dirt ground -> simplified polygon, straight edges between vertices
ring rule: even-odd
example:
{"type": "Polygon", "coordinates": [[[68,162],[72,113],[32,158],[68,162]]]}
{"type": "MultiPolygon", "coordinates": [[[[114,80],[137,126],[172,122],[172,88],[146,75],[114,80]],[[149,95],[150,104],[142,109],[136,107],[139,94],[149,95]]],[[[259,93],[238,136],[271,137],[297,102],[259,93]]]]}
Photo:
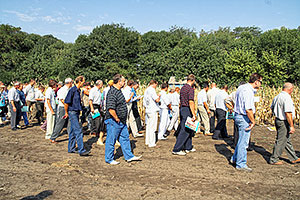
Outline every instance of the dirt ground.
{"type": "MultiPolygon", "coordinates": [[[[53,144],[43,138],[45,133],[36,126],[14,132],[10,130],[8,126],[0,128],[0,199],[130,199],[300,199],[300,164],[291,165],[286,159],[283,166],[272,166],[267,163],[273,148],[276,132],[271,132],[264,126],[256,126],[252,133],[252,142],[255,142],[254,151],[248,152],[248,166],[254,170],[250,173],[238,171],[227,162],[234,151],[231,139],[216,141],[207,136],[200,135],[192,140],[197,151],[186,156],[177,156],[170,154],[175,141],[174,136],[169,136],[169,140],[157,142],[159,147],[149,148],[145,146],[143,137],[135,139],[131,138],[132,147],[135,155],[144,155],[141,162],[127,163],[120,154],[121,150],[117,147],[117,160],[121,162],[118,166],[110,166],[104,162],[104,146],[97,146],[95,136],[84,135],[85,148],[92,150],[92,156],[86,157],[67,153],[67,135],[60,136],[58,144],[53,144]]],[[[292,138],[292,142],[297,153],[300,157],[300,132],[298,128],[292,138]]],[[[228,133],[232,134],[233,122],[228,122],[228,133]]],[[[283,159],[288,157],[283,153],[283,159]]]]}

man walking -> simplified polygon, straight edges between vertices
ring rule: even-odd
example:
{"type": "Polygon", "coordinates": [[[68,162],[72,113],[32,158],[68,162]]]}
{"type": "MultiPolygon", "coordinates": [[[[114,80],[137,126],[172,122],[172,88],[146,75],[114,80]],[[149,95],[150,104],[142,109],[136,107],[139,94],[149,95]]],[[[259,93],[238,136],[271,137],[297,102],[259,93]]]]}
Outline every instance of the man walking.
{"type": "Polygon", "coordinates": [[[68,148],[68,152],[71,153],[76,153],[78,152],[80,156],[87,156],[91,152],[84,149],[83,138],[82,126],[79,123],[79,115],[81,110],[82,112],[81,93],[80,88],[82,87],[86,79],[82,76],[78,76],[75,80],[75,86],[74,86],[69,90],[64,102],[65,111],[65,115],[64,118],[68,118],[69,116],[70,128],[69,137],[68,148]],[[76,144],[77,142],[77,146],[78,150],[76,150],[76,144]]]}
{"type": "Polygon", "coordinates": [[[73,81],[71,78],[66,78],[65,81],[65,85],[61,88],[59,89],[57,93],[58,105],[56,113],[56,121],[55,123],[53,132],[51,136],[50,140],[52,143],[56,143],[56,138],[58,138],[62,130],[67,123],[67,129],[69,133],[70,126],[69,122],[68,124],[69,119],[64,119],[63,117],[65,116],[64,101],[70,88],[72,87],[73,81]]]}
{"type": "Polygon", "coordinates": [[[28,117],[29,121],[32,121],[36,116],[36,109],[35,102],[36,104],[35,95],[35,90],[34,86],[36,82],[32,79],[28,85],[23,89],[26,99],[26,103],[28,107],[28,117]]]}
{"type": "Polygon", "coordinates": [[[195,108],[194,97],[194,91],[193,86],[195,82],[195,76],[191,73],[187,78],[187,84],[186,84],[181,88],[180,93],[180,123],[177,137],[175,145],[172,153],[175,155],[186,155],[186,153],[196,151],[193,147],[192,143],[193,131],[185,127],[185,124],[188,117],[191,117],[195,122],[196,118],[195,108]]]}
{"type": "Polygon", "coordinates": [[[210,115],[210,111],[207,102],[207,92],[209,88],[207,83],[204,83],[203,85],[203,89],[199,92],[197,97],[198,101],[198,110],[200,117],[200,118],[204,125],[205,130],[203,135],[210,136],[214,134],[210,133],[210,128],[209,119],[208,115],[210,115]]]}
{"type": "Polygon", "coordinates": [[[270,164],[275,165],[281,165],[284,163],[281,161],[279,161],[279,158],[285,149],[289,159],[293,164],[300,163],[300,158],[298,158],[292,145],[290,139],[290,137],[295,131],[293,120],[295,116],[295,109],[294,104],[291,97],[291,93],[292,93],[294,88],[293,84],[289,83],[285,83],[283,87],[283,91],[275,97],[272,103],[271,107],[272,111],[275,116],[275,126],[277,131],[277,135],[274,147],[272,156],[270,158],[270,164]]]}
{"type": "Polygon", "coordinates": [[[106,116],[105,124],[107,125],[107,136],[105,146],[105,161],[113,166],[120,163],[114,160],[114,146],[117,140],[120,142],[122,151],[125,159],[128,162],[140,160],[142,156],[134,156],[132,152],[130,142],[128,129],[126,123],[128,112],[125,98],[121,90],[125,83],[125,79],[121,74],[116,74],[113,78],[114,83],[107,95],[106,108],[107,109],[106,116]]]}
{"type": "Polygon", "coordinates": [[[247,166],[247,150],[246,150],[249,145],[249,140],[252,128],[255,126],[255,122],[254,113],[255,115],[254,95],[257,89],[261,86],[262,82],[262,76],[257,73],[255,73],[250,76],[249,83],[239,86],[236,93],[236,104],[234,109],[235,115],[234,119],[236,124],[238,128],[239,137],[238,142],[233,155],[231,159],[231,163],[233,164],[235,163],[238,170],[252,171],[252,169],[247,166]]]}
{"type": "Polygon", "coordinates": [[[169,134],[167,132],[167,128],[168,126],[170,121],[169,116],[169,109],[173,109],[171,107],[169,98],[166,92],[167,92],[168,88],[168,84],[167,83],[163,83],[161,86],[160,107],[160,112],[159,110],[160,117],[160,121],[158,135],[158,140],[165,140],[169,134]]]}
{"type": "Polygon", "coordinates": [[[146,126],[145,139],[145,144],[149,147],[155,147],[156,145],[156,134],[158,119],[158,113],[160,109],[158,105],[158,103],[160,100],[160,96],[158,95],[157,94],[155,90],[158,84],[156,80],[151,80],[149,84],[149,86],[145,91],[144,95],[143,104],[144,105],[146,114],[145,119],[146,126]]]}
{"type": "Polygon", "coordinates": [[[177,130],[178,126],[179,107],[180,101],[180,94],[179,96],[180,89],[181,88],[177,87],[175,88],[175,92],[170,95],[170,101],[172,109],[171,113],[172,115],[172,117],[167,130],[170,132],[174,127],[175,131],[177,130]]]}
{"type": "Polygon", "coordinates": [[[48,84],[49,87],[48,88],[46,91],[45,96],[46,117],[47,125],[47,129],[45,139],[50,139],[52,135],[55,123],[56,101],[55,103],[55,90],[57,86],[57,82],[56,81],[51,79],[48,84]]]}

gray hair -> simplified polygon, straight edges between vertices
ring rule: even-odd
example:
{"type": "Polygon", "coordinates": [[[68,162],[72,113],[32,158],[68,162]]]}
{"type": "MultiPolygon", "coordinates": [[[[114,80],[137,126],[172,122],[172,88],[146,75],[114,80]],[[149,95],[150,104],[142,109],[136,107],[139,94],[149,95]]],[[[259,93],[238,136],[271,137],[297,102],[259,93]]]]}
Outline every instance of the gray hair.
{"type": "Polygon", "coordinates": [[[103,84],[103,81],[101,80],[97,80],[95,84],[97,86],[103,84]]]}
{"type": "Polygon", "coordinates": [[[73,80],[70,78],[66,78],[65,80],[65,84],[71,83],[73,80]]]}
{"type": "Polygon", "coordinates": [[[283,90],[286,89],[288,89],[293,88],[293,84],[289,82],[286,82],[283,86],[283,90]]]}

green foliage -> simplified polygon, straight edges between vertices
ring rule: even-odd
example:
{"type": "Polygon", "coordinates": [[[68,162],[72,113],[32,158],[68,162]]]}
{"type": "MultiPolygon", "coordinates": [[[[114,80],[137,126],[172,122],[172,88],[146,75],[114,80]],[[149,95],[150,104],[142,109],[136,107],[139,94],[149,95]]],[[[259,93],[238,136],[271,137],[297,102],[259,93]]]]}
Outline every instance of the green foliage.
{"type": "Polygon", "coordinates": [[[171,27],[169,31],[151,31],[141,34],[131,28],[125,27],[121,24],[105,24],[95,28],[89,35],[79,35],[74,43],[65,43],[50,35],[41,36],[36,34],[29,34],[22,32],[20,28],[2,24],[0,28],[0,80],[8,84],[13,80],[28,81],[32,78],[42,83],[46,83],[50,78],[62,80],[68,77],[74,78],[79,75],[84,75],[87,81],[94,81],[98,79],[107,80],[117,73],[121,73],[128,78],[147,82],[153,79],[163,82],[167,82],[170,76],[176,76],[177,79],[181,79],[192,73],[196,75],[197,82],[200,84],[207,81],[212,81],[222,84],[236,85],[241,81],[247,81],[250,74],[254,72],[260,72],[264,77],[265,84],[277,86],[287,81],[299,84],[300,78],[300,29],[288,29],[284,27],[264,32],[258,27],[237,27],[232,30],[228,27],[208,32],[202,31],[198,34],[192,30],[180,27],[171,27]]]}

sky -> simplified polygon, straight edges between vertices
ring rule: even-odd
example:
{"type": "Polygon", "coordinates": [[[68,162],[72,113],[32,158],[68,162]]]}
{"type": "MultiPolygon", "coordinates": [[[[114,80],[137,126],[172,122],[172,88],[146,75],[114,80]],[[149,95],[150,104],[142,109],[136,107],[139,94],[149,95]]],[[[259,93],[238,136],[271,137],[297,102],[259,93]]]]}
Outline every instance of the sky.
{"type": "Polygon", "coordinates": [[[17,27],[21,27],[22,31],[43,35],[51,34],[61,40],[73,43],[80,34],[89,34],[95,27],[104,24],[121,23],[126,27],[130,27],[143,34],[149,31],[159,31],[164,30],[168,31],[173,26],[182,27],[192,29],[197,32],[203,30],[207,31],[216,30],[220,27],[231,27],[232,29],[239,26],[256,26],[265,31],[277,28],[284,26],[291,29],[300,27],[300,0],[0,0],[0,24],[8,24],[17,27]]]}

